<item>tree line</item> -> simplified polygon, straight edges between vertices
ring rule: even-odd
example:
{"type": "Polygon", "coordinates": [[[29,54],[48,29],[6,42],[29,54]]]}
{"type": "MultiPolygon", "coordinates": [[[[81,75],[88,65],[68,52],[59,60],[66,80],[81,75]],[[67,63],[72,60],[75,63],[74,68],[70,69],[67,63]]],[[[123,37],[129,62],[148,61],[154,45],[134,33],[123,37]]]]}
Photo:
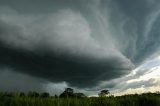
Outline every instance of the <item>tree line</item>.
{"type": "MultiPolygon", "coordinates": [[[[29,91],[28,93],[20,92],[15,92],[17,93],[13,92],[4,92],[2,93],[1,91],[1,95],[8,97],[13,97],[17,96],[22,97],[37,97],[46,98],[50,97],[61,98],[83,98],[87,97],[84,93],[80,93],[80,92],[77,93],[76,91],[76,94],[72,88],[66,88],[59,96],[57,95],[52,96],[47,92],[40,93],[33,91],[29,91]]],[[[109,93],[110,95],[109,90],[103,90],[98,94],[100,98],[101,97],[104,97],[108,95],[109,93]]]]}

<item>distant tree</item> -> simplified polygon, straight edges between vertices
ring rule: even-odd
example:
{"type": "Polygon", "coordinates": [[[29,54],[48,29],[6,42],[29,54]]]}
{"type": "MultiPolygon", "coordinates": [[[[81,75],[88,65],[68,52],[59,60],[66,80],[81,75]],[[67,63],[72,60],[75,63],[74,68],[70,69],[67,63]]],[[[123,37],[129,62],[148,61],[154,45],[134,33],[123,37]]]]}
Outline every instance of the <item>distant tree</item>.
{"type": "Polygon", "coordinates": [[[74,92],[72,88],[66,88],[65,91],[67,93],[73,93],[74,92]]]}
{"type": "Polygon", "coordinates": [[[64,92],[62,94],[61,93],[59,97],[64,98],[70,98],[75,97],[74,93],[72,88],[66,88],[64,92]]]}
{"type": "Polygon", "coordinates": [[[110,94],[109,90],[103,90],[98,94],[100,98],[101,97],[106,97],[106,95],[110,94]]]}
{"type": "Polygon", "coordinates": [[[87,97],[82,93],[74,93],[74,95],[78,98],[82,98],[87,97]]]}
{"type": "Polygon", "coordinates": [[[50,97],[49,93],[45,92],[44,92],[40,94],[40,98],[41,97],[45,98],[50,97]]]}
{"type": "Polygon", "coordinates": [[[39,93],[35,92],[28,92],[28,97],[39,97],[39,93]]]}
{"type": "Polygon", "coordinates": [[[160,95],[160,91],[156,91],[155,93],[156,95],[160,95]]]}
{"type": "Polygon", "coordinates": [[[4,96],[9,97],[14,97],[15,95],[15,93],[11,92],[6,92],[5,91],[4,96]]]}
{"type": "Polygon", "coordinates": [[[59,97],[55,94],[55,96],[53,97],[57,98],[59,97]]]}
{"type": "Polygon", "coordinates": [[[20,92],[19,95],[21,97],[25,97],[25,93],[24,92],[20,92]]]}

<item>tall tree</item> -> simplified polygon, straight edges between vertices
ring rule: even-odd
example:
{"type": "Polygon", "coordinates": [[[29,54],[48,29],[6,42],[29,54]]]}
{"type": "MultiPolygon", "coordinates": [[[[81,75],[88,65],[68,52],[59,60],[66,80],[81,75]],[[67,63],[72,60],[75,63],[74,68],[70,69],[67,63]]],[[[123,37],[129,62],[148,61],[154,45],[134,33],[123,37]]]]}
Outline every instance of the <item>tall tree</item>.
{"type": "Polygon", "coordinates": [[[101,97],[105,97],[109,94],[110,94],[109,90],[103,90],[98,94],[100,98],[101,97]]]}

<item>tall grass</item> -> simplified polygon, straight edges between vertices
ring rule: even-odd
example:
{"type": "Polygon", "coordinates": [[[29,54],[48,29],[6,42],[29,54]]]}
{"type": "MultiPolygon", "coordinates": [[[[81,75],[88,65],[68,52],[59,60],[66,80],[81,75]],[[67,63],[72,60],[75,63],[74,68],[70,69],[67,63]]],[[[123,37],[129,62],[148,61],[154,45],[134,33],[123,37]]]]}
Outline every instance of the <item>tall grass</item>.
{"type": "Polygon", "coordinates": [[[151,94],[133,95],[128,95],[117,97],[109,96],[111,97],[104,97],[90,98],[84,97],[86,98],[64,98],[46,97],[47,98],[39,97],[32,97],[24,96],[22,97],[17,95],[11,96],[5,96],[4,93],[0,93],[0,106],[160,106],[160,95],[156,94],[151,94]]]}

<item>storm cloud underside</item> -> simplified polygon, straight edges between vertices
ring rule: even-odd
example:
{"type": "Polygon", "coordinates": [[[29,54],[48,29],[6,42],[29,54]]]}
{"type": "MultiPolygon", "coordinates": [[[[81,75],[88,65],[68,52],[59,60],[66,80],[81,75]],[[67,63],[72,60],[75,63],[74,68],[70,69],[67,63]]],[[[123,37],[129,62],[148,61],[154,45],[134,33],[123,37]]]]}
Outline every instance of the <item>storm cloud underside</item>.
{"type": "Polygon", "coordinates": [[[158,26],[159,26],[160,11],[158,7],[160,3],[155,1],[151,3],[150,0],[146,0],[138,1],[139,0],[132,1],[122,0],[125,2],[120,2],[117,0],[97,0],[87,1],[83,0],[67,1],[61,0],[61,2],[57,0],[51,1],[47,0],[46,4],[42,5],[44,1],[34,1],[33,4],[30,0],[24,3],[19,0],[16,1],[20,3],[20,6],[10,1],[0,1],[2,4],[0,7],[0,67],[8,67],[14,70],[14,71],[28,74],[32,76],[40,77],[53,82],[65,82],[72,86],[79,87],[93,87],[102,81],[111,80],[127,74],[135,67],[141,64],[146,58],[159,50],[160,39],[158,26]],[[26,5],[30,6],[23,9],[19,9],[26,5]],[[43,9],[39,9],[40,6],[43,9]]]}

